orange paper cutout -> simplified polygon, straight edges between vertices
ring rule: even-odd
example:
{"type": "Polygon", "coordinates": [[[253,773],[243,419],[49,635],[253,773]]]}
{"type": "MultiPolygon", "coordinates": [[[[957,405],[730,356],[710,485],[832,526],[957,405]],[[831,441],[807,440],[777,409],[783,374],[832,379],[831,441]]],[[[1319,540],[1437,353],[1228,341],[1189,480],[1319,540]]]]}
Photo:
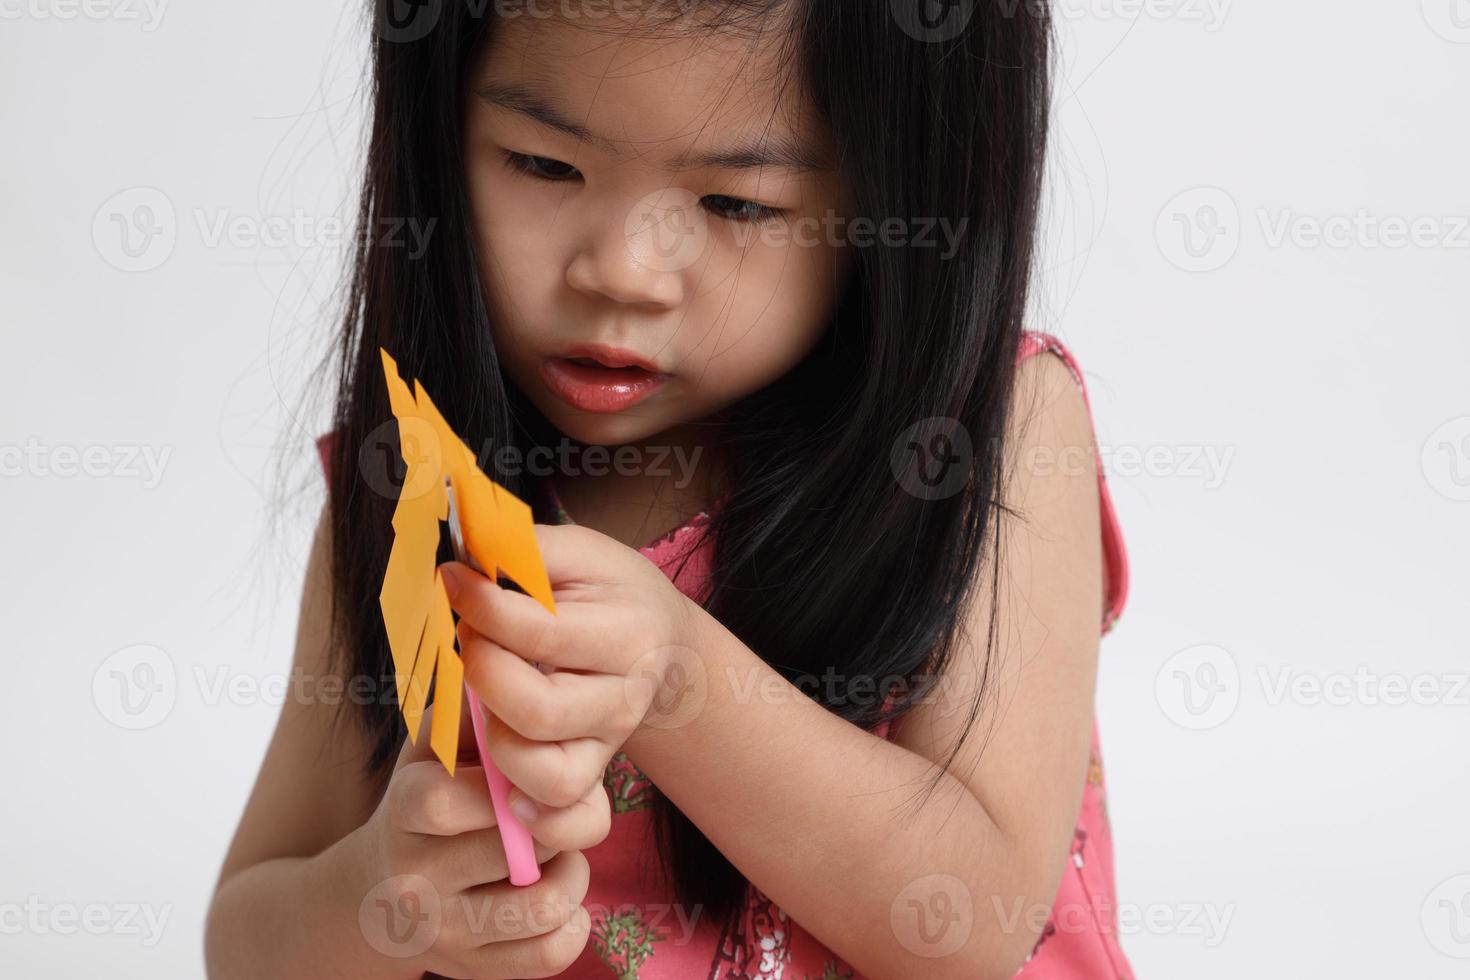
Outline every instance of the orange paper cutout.
{"type": "Polygon", "coordinates": [[[430,747],[452,775],[457,757],[464,664],[458,655],[453,616],[436,562],[441,522],[449,519],[447,486],[452,489],[467,556],[494,582],[502,572],[552,613],[556,612],[548,577],[536,543],[531,507],[479,470],[474,454],[443,418],[421,384],[415,379],[413,394],[399,375],[395,360],[380,348],[391,408],[399,426],[400,453],[407,469],[392,520],[395,534],[379,599],[393,662],[400,707],[411,739],[415,741],[425,708],[431,677],[437,691],[432,709],[430,747]]]}

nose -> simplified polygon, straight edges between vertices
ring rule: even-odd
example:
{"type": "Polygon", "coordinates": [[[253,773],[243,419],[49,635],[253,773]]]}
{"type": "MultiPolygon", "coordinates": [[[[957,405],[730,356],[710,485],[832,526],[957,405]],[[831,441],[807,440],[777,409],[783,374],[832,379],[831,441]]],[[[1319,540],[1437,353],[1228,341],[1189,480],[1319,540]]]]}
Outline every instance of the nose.
{"type": "Polygon", "coordinates": [[[632,205],[612,206],[595,215],[584,215],[591,224],[584,241],[567,267],[567,284],[582,293],[604,297],[618,303],[673,308],[683,301],[687,274],[704,255],[708,232],[705,218],[693,195],[674,188],[646,196],[632,205]]]}

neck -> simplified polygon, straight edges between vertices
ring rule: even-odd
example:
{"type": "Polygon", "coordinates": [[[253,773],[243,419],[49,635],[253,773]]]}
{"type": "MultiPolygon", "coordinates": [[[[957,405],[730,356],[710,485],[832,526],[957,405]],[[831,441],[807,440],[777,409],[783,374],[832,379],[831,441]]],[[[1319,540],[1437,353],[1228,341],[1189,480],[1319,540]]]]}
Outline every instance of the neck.
{"type": "Polygon", "coordinates": [[[551,478],[556,492],[572,521],[599,531],[633,548],[640,548],[687,521],[709,506],[726,488],[728,477],[727,463],[719,449],[712,423],[686,423],[627,446],[611,446],[589,459],[587,447],[581,447],[568,471],[557,471],[551,478]]]}

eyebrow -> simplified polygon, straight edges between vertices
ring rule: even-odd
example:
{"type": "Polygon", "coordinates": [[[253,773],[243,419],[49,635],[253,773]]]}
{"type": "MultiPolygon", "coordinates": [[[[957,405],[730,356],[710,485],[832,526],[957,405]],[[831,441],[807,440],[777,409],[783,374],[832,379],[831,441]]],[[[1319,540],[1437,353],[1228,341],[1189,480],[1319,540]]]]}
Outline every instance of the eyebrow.
{"type": "MultiPolygon", "coordinates": [[[[679,170],[700,167],[737,170],[777,167],[803,172],[825,172],[835,169],[830,160],[790,134],[778,133],[773,136],[757,140],[742,140],[730,146],[700,154],[681,153],[672,160],[672,167],[679,170]]],[[[488,104],[524,115],[544,125],[609,152],[617,152],[613,142],[592,132],[585,126],[571,119],[555,105],[521,85],[492,83],[478,85],[475,95],[488,104]]]]}

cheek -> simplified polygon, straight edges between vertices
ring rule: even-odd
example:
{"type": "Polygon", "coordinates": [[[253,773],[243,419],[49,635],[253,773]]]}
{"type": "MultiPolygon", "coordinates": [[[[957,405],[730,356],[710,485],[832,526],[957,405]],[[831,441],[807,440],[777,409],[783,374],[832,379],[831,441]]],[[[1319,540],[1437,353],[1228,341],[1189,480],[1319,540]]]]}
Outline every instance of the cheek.
{"type": "Polygon", "coordinates": [[[745,251],[738,269],[724,280],[732,285],[701,298],[705,336],[691,361],[703,370],[702,385],[728,396],[744,394],[767,385],[795,366],[820,340],[828,326],[835,303],[835,283],[839,281],[839,268],[833,268],[843,257],[832,246],[786,244],[779,247],[758,247],[745,251]]]}
{"type": "Polygon", "coordinates": [[[467,160],[468,192],[478,254],[478,271],[497,333],[497,344],[513,339],[500,336],[500,331],[518,332],[533,324],[552,322],[546,306],[555,294],[553,243],[544,226],[547,220],[544,204],[517,190],[514,177],[489,161],[467,160]]]}

